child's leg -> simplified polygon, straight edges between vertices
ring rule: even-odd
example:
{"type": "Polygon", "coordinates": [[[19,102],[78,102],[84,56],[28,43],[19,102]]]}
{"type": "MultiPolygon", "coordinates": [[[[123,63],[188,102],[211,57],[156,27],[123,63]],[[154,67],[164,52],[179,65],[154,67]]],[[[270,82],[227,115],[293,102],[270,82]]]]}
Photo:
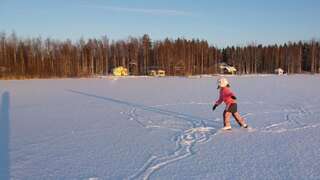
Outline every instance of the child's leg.
{"type": "Polygon", "coordinates": [[[236,113],[232,113],[233,116],[237,122],[240,126],[244,126],[246,124],[244,120],[240,115],[238,112],[234,112],[236,113]]]}
{"type": "Polygon", "coordinates": [[[231,112],[224,111],[223,115],[224,121],[224,127],[231,127],[230,120],[230,118],[232,114],[231,112]]]}

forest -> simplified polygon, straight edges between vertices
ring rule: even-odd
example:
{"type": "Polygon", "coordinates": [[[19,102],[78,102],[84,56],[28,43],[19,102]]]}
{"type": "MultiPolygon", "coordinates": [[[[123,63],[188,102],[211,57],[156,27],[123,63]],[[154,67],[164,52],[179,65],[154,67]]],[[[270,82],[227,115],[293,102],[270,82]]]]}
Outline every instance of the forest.
{"type": "Polygon", "coordinates": [[[96,75],[107,75],[111,73],[113,68],[120,66],[126,67],[129,71],[130,75],[147,75],[151,69],[160,69],[165,70],[167,75],[174,76],[184,76],[204,74],[215,74],[220,73],[218,64],[223,62],[236,67],[238,74],[262,74],[274,73],[275,68],[282,68],[287,74],[304,73],[320,73],[320,44],[318,40],[314,40],[294,42],[288,42],[283,44],[265,45],[252,43],[244,46],[229,46],[224,48],[220,48],[210,45],[206,40],[181,38],[152,41],[151,37],[146,34],[141,37],[130,37],[125,40],[110,41],[108,37],[104,36],[99,39],[80,39],[76,42],[69,40],[44,39],[40,38],[18,38],[15,33],[8,34],[0,33],[0,79],[41,78],[72,77],[88,77],[96,75]]]}

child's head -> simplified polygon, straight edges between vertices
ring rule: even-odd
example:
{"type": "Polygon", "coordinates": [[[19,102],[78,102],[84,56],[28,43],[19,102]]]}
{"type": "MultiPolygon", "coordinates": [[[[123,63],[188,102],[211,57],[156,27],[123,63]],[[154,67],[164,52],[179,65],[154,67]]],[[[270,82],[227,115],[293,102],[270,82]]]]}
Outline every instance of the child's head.
{"type": "Polygon", "coordinates": [[[218,83],[218,88],[229,87],[230,87],[228,80],[225,78],[220,78],[219,80],[218,78],[217,85],[218,83]]]}

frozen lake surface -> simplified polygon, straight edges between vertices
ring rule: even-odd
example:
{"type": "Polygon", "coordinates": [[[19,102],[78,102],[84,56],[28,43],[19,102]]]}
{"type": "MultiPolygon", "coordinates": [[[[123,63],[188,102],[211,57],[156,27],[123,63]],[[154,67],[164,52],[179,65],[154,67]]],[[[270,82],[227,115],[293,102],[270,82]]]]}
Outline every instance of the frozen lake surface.
{"type": "Polygon", "coordinates": [[[231,119],[233,129],[230,133],[219,130],[223,126],[222,117],[224,105],[219,106],[215,112],[211,111],[212,104],[218,97],[216,83],[217,77],[188,78],[178,77],[154,78],[148,77],[79,79],[0,81],[1,105],[0,138],[0,177],[21,180],[65,179],[69,180],[140,179],[186,179],[320,179],[320,95],[320,75],[263,76],[253,75],[251,76],[228,76],[232,90],[237,94],[239,111],[253,129],[249,130],[239,128],[235,121],[231,119]]]}

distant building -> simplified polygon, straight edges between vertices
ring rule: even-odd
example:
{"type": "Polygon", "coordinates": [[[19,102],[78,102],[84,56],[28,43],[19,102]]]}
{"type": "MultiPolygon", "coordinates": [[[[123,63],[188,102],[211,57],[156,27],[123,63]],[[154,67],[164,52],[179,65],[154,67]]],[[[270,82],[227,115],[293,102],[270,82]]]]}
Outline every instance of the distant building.
{"type": "Polygon", "coordinates": [[[278,69],[275,69],[275,73],[279,75],[283,75],[284,74],[284,70],[280,68],[276,68],[278,69]]]}
{"type": "Polygon", "coordinates": [[[158,69],[157,74],[159,77],[164,77],[165,75],[165,71],[163,70],[159,70],[158,69]]]}
{"type": "Polygon", "coordinates": [[[127,76],[128,74],[128,69],[121,66],[114,68],[113,71],[113,75],[116,76],[127,76]]]}
{"type": "Polygon", "coordinates": [[[150,75],[148,76],[152,76],[163,77],[165,76],[165,71],[160,69],[156,70],[149,70],[148,74],[150,75]]]}
{"type": "Polygon", "coordinates": [[[149,76],[157,76],[157,71],[155,70],[151,70],[148,72],[149,76]]]}
{"type": "Polygon", "coordinates": [[[227,64],[228,63],[221,63],[219,64],[220,72],[220,73],[225,74],[236,74],[237,70],[236,68],[232,66],[227,64]]]}
{"type": "Polygon", "coordinates": [[[176,76],[184,76],[186,72],[186,66],[184,61],[180,60],[181,61],[176,62],[178,63],[172,64],[173,70],[173,74],[176,76]]]}

